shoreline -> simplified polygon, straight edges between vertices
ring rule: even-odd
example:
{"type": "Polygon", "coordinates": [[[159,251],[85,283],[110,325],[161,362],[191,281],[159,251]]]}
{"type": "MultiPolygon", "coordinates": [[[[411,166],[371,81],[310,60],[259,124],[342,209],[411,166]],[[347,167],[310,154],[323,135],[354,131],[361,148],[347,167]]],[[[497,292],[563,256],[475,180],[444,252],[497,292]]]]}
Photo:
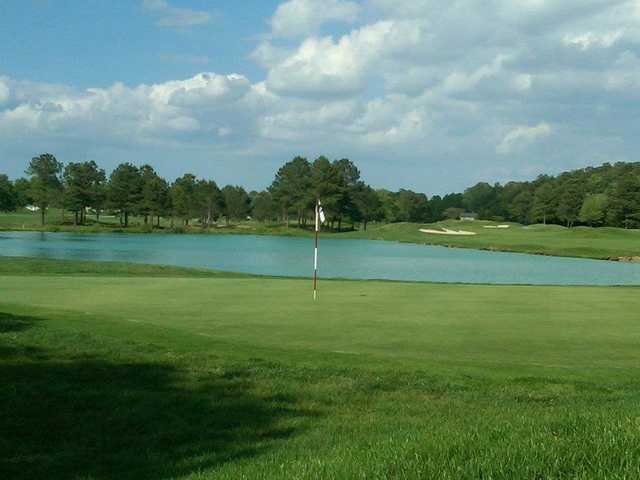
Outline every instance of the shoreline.
{"type": "MultiPolygon", "coordinates": [[[[0,276],[50,276],[56,277],[75,276],[114,276],[172,278],[255,280],[310,281],[311,277],[260,274],[196,267],[189,267],[161,264],[91,260],[80,260],[15,256],[5,256],[0,253],[0,276]]],[[[625,288],[640,289],[640,284],[613,284],[609,285],[587,284],[521,283],[453,282],[427,280],[402,280],[379,278],[328,277],[320,279],[324,282],[390,283],[396,284],[453,286],[504,287],[515,287],[580,288],[625,288]]]]}
{"type": "MultiPolygon", "coordinates": [[[[622,252],[611,250],[597,254],[569,252],[565,253],[551,246],[545,251],[526,244],[496,245],[488,241],[483,244],[483,238],[476,234],[472,238],[477,244],[465,244],[453,241],[453,238],[443,236],[439,241],[433,242],[434,238],[414,236],[422,227],[441,224],[408,224],[416,228],[415,232],[397,232],[397,238],[383,238],[379,233],[380,229],[396,226],[398,230],[407,223],[387,224],[365,231],[361,230],[327,231],[322,232],[323,237],[338,240],[369,240],[470,250],[521,254],[565,258],[586,259],[627,263],[640,263],[640,249],[636,252],[626,251],[622,252]]],[[[295,226],[257,224],[240,226],[234,225],[205,228],[197,227],[178,227],[173,229],[166,227],[152,229],[140,226],[119,227],[92,226],[54,225],[41,227],[32,225],[20,227],[14,226],[0,226],[0,234],[15,232],[91,234],[182,235],[253,235],[260,236],[313,238],[313,231],[295,226]]],[[[479,221],[478,225],[483,228],[487,222],[479,221]]],[[[620,232],[627,232],[621,228],[620,232]]]]}

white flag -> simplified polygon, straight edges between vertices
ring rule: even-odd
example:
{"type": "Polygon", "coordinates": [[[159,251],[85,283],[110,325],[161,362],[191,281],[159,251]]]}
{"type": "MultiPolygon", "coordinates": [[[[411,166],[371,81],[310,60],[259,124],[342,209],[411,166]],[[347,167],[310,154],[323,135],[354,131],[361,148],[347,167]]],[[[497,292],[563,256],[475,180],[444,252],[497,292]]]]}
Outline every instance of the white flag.
{"type": "Polygon", "coordinates": [[[325,217],[320,201],[318,201],[318,209],[320,220],[321,223],[325,223],[325,217]]]}

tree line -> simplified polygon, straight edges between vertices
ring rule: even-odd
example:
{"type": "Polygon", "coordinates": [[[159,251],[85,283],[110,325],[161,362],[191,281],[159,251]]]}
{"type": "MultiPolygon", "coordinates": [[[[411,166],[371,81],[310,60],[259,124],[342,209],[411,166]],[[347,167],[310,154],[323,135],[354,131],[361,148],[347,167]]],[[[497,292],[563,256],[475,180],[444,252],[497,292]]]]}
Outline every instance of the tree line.
{"type": "Polygon", "coordinates": [[[463,197],[463,207],[477,212],[481,218],[492,219],[504,219],[526,224],[531,223],[552,223],[572,227],[576,225],[586,225],[594,227],[605,226],[632,228],[640,228],[640,163],[631,163],[619,162],[614,164],[606,163],[597,167],[589,167],[562,173],[556,176],[540,175],[534,181],[520,182],[510,182],[504,185],[497,184],[479,183],[465,190],[463,197]]]}
{"type": "Polygon", "coordinates": [[[616,163],[565,172],[557,176],[542,175],[532,181],[488,184],[482,181],[460,193],[429,196],[403,188],[395,192],[384,189],[374,189],[363,181],[358,167],[348,159],[330,160],[323,156],[311,161],[298,156],[279,168],[270,186],[262,191],[247,191],[241,186],[229,185],[219,188],[215,181],[187,173],[171,182],[160,176],[150,165],[136,166],[130,163],[121,163],[109,175],[93,161],[62,163],[49,153],[31,159],[25,172],[28,177],[12,181],[5,175],[0,175],[0,211],[11,211],[30,205],[37,207],[44,226],[48,207],[55,207],[73,214],[74,224],[85,224],[88,212],[99,222],[101,213],[108,212],[118,215],[123,226],[128,226],[130,215],[141,216],[149,227],[160,226],[161,217],[188,226],[195,223],[205,229],[215,223],[243,220],[249,217],[264,222],[293,222],[302,227],[312,224],[315,200],[320,198],[330,227],[341,231],[346,223],[350,228],[365,227],[372,221],[425,223],[458,217],[466,210],[474,212],[482,219],[526,223],[556,223],[570,227],[580,224],[632,228],[640,226],[640,163],[616,163]]]}

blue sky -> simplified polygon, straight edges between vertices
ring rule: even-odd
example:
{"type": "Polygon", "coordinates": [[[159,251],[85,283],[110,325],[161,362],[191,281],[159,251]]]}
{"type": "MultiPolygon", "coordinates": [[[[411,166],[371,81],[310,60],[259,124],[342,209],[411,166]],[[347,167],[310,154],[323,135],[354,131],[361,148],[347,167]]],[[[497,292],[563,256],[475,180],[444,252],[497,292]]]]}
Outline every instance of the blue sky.
{"type": "Polygon", "coordinates": [[[163,17],[144,7],[140,1],[121,1],[107,2],[99,0],[71,1],[39,0],[7,0],[0,5],[1,20],[0,39],[2,46],[2,69],[4,74],[34,81],[69,84],[81,88],[109,85],[116,82],[123,82],[127,84],[151,83],[189,77],[206,69],[218,72],[245,72],[252,77],[262,75],[256,64],[248,60],[258,38],[268,27],[267,21],[277,6],[278,1],[187,1],[170,3],[181,8],[209,14],[209,21],[203,24],[184,27],[157,27],[157,22],[163,17]]]}
{"type": "Polygon", "coordinates": [[[323,0],[249,1],[159,0],[103,1],[5,0],[0,3],[0,171],[17,178],[31,157],[47,150],[63,161],[94,159],[110,171],[118,162],[151,163],[169,179],[188,171],[226,183],[264,189],[280,164],[296,155],[352,158],[374,186],[393,188],[408,187],[431,194],[459,190],[478,181],[504,181],[534,178],[538,174],[610,162],[639,160],[638,104],[640,87],[640,0],[323,0]]]}

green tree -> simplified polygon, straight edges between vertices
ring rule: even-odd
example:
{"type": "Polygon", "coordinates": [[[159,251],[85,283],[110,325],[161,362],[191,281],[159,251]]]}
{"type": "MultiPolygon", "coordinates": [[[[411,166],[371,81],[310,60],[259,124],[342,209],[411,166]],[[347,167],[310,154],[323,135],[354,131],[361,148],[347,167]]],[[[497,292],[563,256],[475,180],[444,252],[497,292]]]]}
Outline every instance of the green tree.
{"type": "Polygon", "coordinates": [[[251,200],[251,208],[252,216],[258,220],[264,222],[273,219],[276,215],[276,206],[272,196],[269,191],[256,192],[256,194],[251,200]]]}
{"type": "Polygon", "coordinates": [[[322,203],[323,209],[333,228],[333,224],[339,217],[343,191],[341,185],[341,175],[338,169],[325,156],[320,156],[312,163],[311,187],[310,191],[307,195],[307,204],[310,208],[314,206],[318,198],[322,203]]]}
{"type": "Polygon", "coordinates": [[[607,215],[609,222],[617,226],[622,226],[629,228],[640,224],[640,177],[632,174],[628,174],[619,179],[610,200],[608,215],[607,215]]]}
{"type": "Polygon", "coordinates": [[[571,228],[575,223],[578,218],[584,197],[583,183],[577,178],[570,178],[561,185],[561,193],[558,200],[557,215],[559,219],[565,223],[567,227],[571,228]]]}
{"type": "Polygon", "coordinates": [[[63,176],[65,189],[64,202],[64,206],[74,212],[74,223],[84,223],[86,207],[99,207],[103,200],[103,191],[104,183],[106,178],[104,170],[100,169],[94,161],[77,163],[70,163],[65,167],[63,176]]]}
{"type": "Polygon", "coordinates": [[[30,181],[25,178],[19,178],[14,181],[13,187],[14,186],[16,205],[17,208],[22,208],[28,205],[33,204],[33,200],[30,192],[31,188],[30,181]]]}
{"type": "Polygon", "coordinates": [[[608,199],[606,194],[592,194],[587,196],[586,196],[579,214],[579,220],[584,223],[588,224],[591,226],[597,226],[602,224],[604,220],[608,203],[608,199]]]}
{"type": "Polygon", "coordinates": [[[41,224],[45,225],[45,217],[47,208],[60,197],[62,186],[59,176],[64,166],[51,154],[46,153],[36,157],[32,158],[26,171],[27,175],[31,176],[30,183],[30,195],[35,205],[40,209],[41,217],[41,224]]]}
{"type": "Polygon", "coordinates": [[[7,212],[16,210],[17,201],[16,194],[13,183],[9,180],[8,176],[2,174],[0,177],[0,211],[4,211],[7,212]]]}
{"type": "Polygon", "coordinates": [[[432,221],[437,221],[446,218],[459,218],[461,213],[464,211],[463,202],[463,194],[459,193],[452,193],[446,195],[441,198],[439,196],[435,196],[430,199],[430,216],[432,221]],[[448,217],[444,212],[449,212],[449,215],[453,215],[453,217],[448,217]],[[448,210],[453,209],[455,210],[448,210]]]}
{"type": "Polygon", "coordinates": [[[356,208],[355,215],[357,220],[362,221],[364,230],[366,231],[368,222],[378,220],[383,217],[382,203],[376,191],[368,185],[365,185],[362,181],[352,190],[352,197],[356,208]]]}
{"type": "Polygon", "coordinates": [[[84,179],[82,169],[80,163],[71,162],[65,166],[63,174],[64,196],[62,206],[64,209],[69,210],[74,213],[74,224],[77,225],[79,221],[79,215],[83,208],[83,193],[84,187],[82,184],[84,179]]]}
{"type": "Polygon", "coordinates": [[[193,174],[187,173],[175,180],[171,187],[171,201],[173,210],[173,214],[183,219],[185,225],[188,226],[191,218],[198,215],[198,194],[196,178],[193,174]]]}
{"type": "Polygon", "coordinates": [[[522,190],[514,197],[510,206],[509,211],[510,215],[517,221],[524,224],[528,223],[531,217],[531,208],[533,200],[533,196],[529,190],[522,190]]]}
{"type": "Polygon", "coordinates": [[[522,211],[524,206],[521,201],[527,199],[527,195],[532,202],[533,198],[531,193],[532,187],[528,182],[509,182],[500,189],[498,205],[494,212],[494,218],[499,217],[511,219],[523,223],[525,218],[527,221],[530,217],[531,204],[529,204],[527,213],[522,211]],[[519,200],[520,204],[516,206],[516,200],[522,193],[527,191],[528,195],[524,194],[519,200]]]}
{"type": "Polygon", "coordinates": [[[213,221],[223,215],[225,208],[225,202],[224,197],[214,180],[198,180],[197,188],[200,199],[199,203],[202,207],[202,211],[203,225],[210,226],[213,221]]]}
{"type": "Polygon", "coordinates": [[[464,213],[464,209],[457,207],[448,207],[443,213],[445,218],[448,219],[459,219],[462,214],[464,213]]]}
{"type": "Polygon", "coordinates": [[[224,214],[228,223],[229,219],[244,220],[248,215],[250,207],[250,200],[246,191],[240,186],[227,185],[222,190],[225,206],[224,214]]]}
{"type": "Polygon", "coordinates": [[[142,190],[143,186],[141,174],[139,169],[130,163],[122,163],[111,173],[108,186],[108,197],[109,205],[120,212],[121,220],[126,228],[129,223],[129,215],[136,212],[140,208],[140,204],[142,197],[142,190]]]}
{"type": "Polygon", "coordinates": [[[351,215],[353,220],[353,215],[357,215],[357,210],[354,201],[355,190],[361,188],[360,181],[360,172],[356,165],[348,159],[344,158],[339,160],[334,161],[333,165],[337,170],[339,174],[339,184],[341,191],[341,197],[337,203],[337,212],[338,230],[341,230],[342,221],[345,216],[351,215]]]}
{"type": "Polygon", "coordinates": [[[160,227],[160,217],[168,213],[170,208],[170,188],[168,183],[164,178],[160,177],[150,165],[143,165],[140,169],[140,173],[142,181],[142,192],[140,206],[140,213],[144,215],[144,219],[145,225],[148,224],[148,218],[151,217],[151,224],[153,224],[153,217],[155,216],[157,220],[156,226],[160,227]]]}
{"type": "Polygon", "coordinates": [[[385,189],[377,189],[376,192],[381,203],[382,213],[382,220],[388,222],[393,222],[397,221],[399,212],[398,211],[398,207],[396,203],[396,195],[395,193],[385,189]]]}
{"type": "Polygon", "coordinates": [[[465,190],[463,197],[464,206],[469,210],[478,213],[479,216],[486,219],[495,216],[498,203],[499,205],[499,185],[493,186],[485,182],[481,182],[465,190]]]}
{"type": "Polygon", "coordinates": [[[543,224],[546,224],[549,218],[553,216],[557,209],[557,201],[555,189],[552,183],[548,182],[541,185],[535,191],[532,205],[531,216],[533,220],[538,221],[542,220],[543,224]]]}
{"type": "Polygon", "coordinates": [[[272,195],[274,200],[278,205],[282,213],[282,218],[289,226],[289,211],[293,208],[296,212],[299,225],[303,221],[304,211],[309,201],[309,194],[311,186],[311,167],[307,159],[297,156],[292,161],[288,162],[279,169],[269,189],[272,195]]]}
{"type": "Polygon", "coordinates": [[[404,222],[423,222],[429,218],[429,213],[428,200],[425,194],[421,193],[417,193],[410,190],[402,189],[396,194],[397,214],[397,219],[404,222]]]}

